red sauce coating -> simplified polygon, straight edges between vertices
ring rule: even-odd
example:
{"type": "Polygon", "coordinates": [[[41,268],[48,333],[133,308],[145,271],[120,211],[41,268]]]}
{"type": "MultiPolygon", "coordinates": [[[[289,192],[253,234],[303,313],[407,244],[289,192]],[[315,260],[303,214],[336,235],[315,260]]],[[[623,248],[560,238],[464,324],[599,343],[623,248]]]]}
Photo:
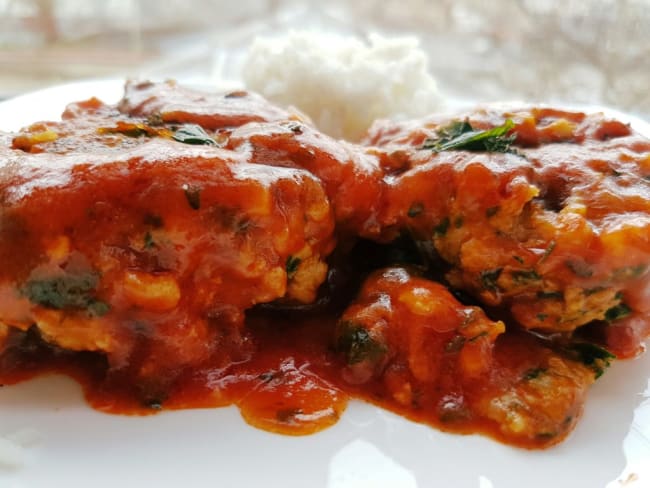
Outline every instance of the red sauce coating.
{"type": "Polygon", "coordinates": [[[124,99],[115,107],[93,99],[68,106],[61,122],[41,122],[1,141],[12,141],[0,148],[0,347],[0,381],[10,383],[55,370],[79,379],[93,408],[112,413],[149,414],[159,410],[236,404],[249,424],[282,434],[307,435],[336,423],[351,396],[360,397],[411,418],[455,433],[481,432],[518,447],[537,448],[559,443],[576,424],[589,386],[613,358],[602,345],[624,358],[638,353],[650,331],[648,318],[650,202],[650,142],[620,123],[599,116],[548,109],[480,110],[451,119],[439,117],[399,124],[377,123],[362,146],[333,140],[315,130],[303,116],[275,107],[258,96],[241,91],[223,96],[192,91],[173,84],[128,83],[124,99]],[[513,147],[497,151],[422,149],[460,120],[476,131],[490,130],[512,119],[513,147]],[[446,287],[463,294],[460,302],[446,287]]]}

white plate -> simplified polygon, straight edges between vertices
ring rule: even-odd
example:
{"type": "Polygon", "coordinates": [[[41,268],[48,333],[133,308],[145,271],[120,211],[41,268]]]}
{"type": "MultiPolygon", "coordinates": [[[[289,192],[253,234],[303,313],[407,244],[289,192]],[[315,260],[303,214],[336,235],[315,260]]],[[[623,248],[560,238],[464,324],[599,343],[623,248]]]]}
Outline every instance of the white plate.
{"type": "MultiPolygon", "coordinates": [[[[623,486],[617,480],[628,480],[627,487],[650,487],[650,353],[635,360],[617,363],[598,381],[590,393],[584,415],[575,432],[561,445],[546,451],[526,451],[505,446],[483,437],[445,434],[361,402],[353,401],[338,424],[316,435],[298,438],[269,434],[246,425],[235,407],[167,412],[148,417],[131,417],[100,414],[86,405],[77,384],[65,377],[46,377],[0,389],[0,487],[17,488],[65,487],[70,488],[101,488],[154,486],[158,488],[183,487],[347,488],[356,487],[412,488],[417,487],[526,488],[559,487],[586,488],[623,486]]],[[[83,82],[57,87],[0,103],[0,129],[13,130],[37,120],[56,119],[67,102],[95,95],[111,103],[121,96],[121,81],[83,82]]],[[[650,125],[628,118],[637,128],[650,136],[650,125]]]]}

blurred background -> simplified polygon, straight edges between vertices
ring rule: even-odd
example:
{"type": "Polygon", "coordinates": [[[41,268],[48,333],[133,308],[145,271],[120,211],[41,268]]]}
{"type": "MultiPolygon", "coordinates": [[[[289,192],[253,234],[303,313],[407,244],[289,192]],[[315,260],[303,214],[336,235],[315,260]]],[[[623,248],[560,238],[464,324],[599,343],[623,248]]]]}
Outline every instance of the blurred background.
{"type": "Polygon", "coordinates": [[[206,85],[237,78],[245,48],[256,35],[280,35],[291,28],[306,28],[361,35],[376,31],[384,35],[416,34],[429,57],[430,67],[443,93],[453,97],[482,101],[522,99],[532,101],[605,104],[650,119],[650,0],[461,0],[363,0],[353,1],[239,0],[232,2],[213,0],[119,0],[90,1],[72,0],[0,0],[0,99],[70,80],[132,77],[173,78],[206,85]]]}

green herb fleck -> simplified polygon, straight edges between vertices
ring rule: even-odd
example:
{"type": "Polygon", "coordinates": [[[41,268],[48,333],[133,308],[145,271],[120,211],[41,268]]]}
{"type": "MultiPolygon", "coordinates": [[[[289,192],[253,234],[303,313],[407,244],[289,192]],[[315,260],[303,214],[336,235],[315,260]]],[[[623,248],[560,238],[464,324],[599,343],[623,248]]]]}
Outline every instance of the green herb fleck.
{"type": "Polygon", "coordinates": [[[378,342],[370,336],[369,332],[362,326],[356,323],[348,321],[342,321],[339,325],[340,334],[337,343],[337,350],[345,354],[348,365],[356,364],[367,360],[374,361],[378,361],[386,352],[386,347],[378,342]]]}
{"type": "Polygon", "coordinates": [[[201,189],[195,186],[192,186],[185,184],[182,187],[187,201],[191,208],[195,210],[199,210],[201,206],[200,196],[201,192],[201,189]]]}
{"type": "Polygon", "coordinates": [[[145,249],[149,249],[155,246],[155,242],[154,242],[152,234],[150,232],[146,232],[144,238],[144,247],[145,249]]]}
{"type": "Polygon", "coordinates": [[[285,267],[288,279],[292,279],[296,274],[298,269],[301,262],[300,258],[292,256],[288,256],[286,260],[285,267]]]}
{"type": "MultiPolygon", "coordinates": [[[[437,133],[438,139],[435,140],[438,142],[447,142],[457,138],[464,134],[474,131],[472,127],[468,120],[455,120],[445,126],[438,128],[437,133]]],[[[427,142],[425,140],[425,145],[427,142]]]]}
{"type": "Polygon", "coordinates": [[[607,310],[605,314],[605,318],[608,322],[612,322],[628,316],[632,311],[630,307],[622,302],[617,305],[607,310]]]}
{"type": "Polygon", "coordinates": [[[616,359],[615,355],[600,346],[587,342],[577,342],[570,345],[567,350],[572,357],[577,360],[590,367],[595,373],[598,379],[604,372],[606,368],[610,366],[611,360],[616,359]]]}
{"type": "Polygon", "coordinates": [[[534,270],[518,270],[510,272],[512,276],[516,283],[523,284],[528,283],[532,281],[537,281],[541,280],[541,276],[534,270]]]}
{"type": "Polygon", "coordinates": [[[454,221],[454,227],[458,229],[462,227],[464,222],[464,220],[462,216],[457,216],[454,221]]]}
{"type": "Polygon", "coordinates": [[[541,321],[541,322],[545,321],[548,317],[548,314],[542,313],[538,313],[536,316],[537,320],[541,321]]]}
{"type": "Polygon", "coordinates": [[[436,152],[452,150],[486,151],[489,152],[512,152],[510,145],[516,140],[516,134],[507,135],[515,126],[514,122],[508,118],[503,125],[487,130],[475,131],[468,121],[457,121],[453,122],[449,125],[438,130],[436,139],[427,139],[421,149],[430,149],[436,152]]]}
{"type": "Polygon", "coordinates": [[[457,335],[451,339],[445,346],[445,352],[452,353],[459,352],[465,344],[465,338],[461,335],[457,335]]]}
{"type": "Polygon", "coordinates": [[[87,307],[87,312],[92,316],[101,317],[107,314],[110,310],[110,306],[106,303],[102,301],[96,300],[91,300],[87,307]]]}
{"type": "Polygon", "coordinates": [[[419,215],[423,212],[424,208],[423,204],[419,202],[415,203],[413,203],[409,208],[407,213],[408,217],[413,218],[419,215]]]}
{"type": "Polygon", "coordinates": [[[523,379],[527,380],[531,380],[535,379],[539,377],[547,371],[547,368],[539,367],[535,367],[537,368],[532,368],[526,371],[523,376],[523,379]]]}
{"type": "Polygon", "coordinates": [[[92,273],[77,275],[67,275],[41,280],[31,280],[27,282],[23,290],[26,296],[34,303],[45,307],[54,309],[75,308],[85,308],[91,303],[92,299],[90,293],[94,290],[98,283],[98,278],[96,274],[92,273]]]}
{"type": "Polygon", "coordinates": [[[522,257],[515,255],[513,255],[513,259],[519,263],[522,264],[524,264],[524,259],[522,257]]]}
{"type": "Polygon", "coordinates": [[[99,278],[96,273],[86,273],[77,275],[65,275],[48,279],[28,281],[23,288],[23,293],[35,304],[48,308],[60,310],[65,309],[84,309],[92,316],[100,317],[106,314],[110,309],[109,305],[95,298],[92,294],[98,284],[99,278]]]}
{"type": "Polygon", "coordinates": [[[499,212],[500,208],[499,206],[495,206],[487,208],[486,213],[486,217],[489,218],[493,217],[495,215],[499,212]]]}
{"type": "Polygon", "coordinates": [[[201,126],[194,124],[187,124],[180,127],[172,136],[173,139],[184,144],[195,145],[205,145],[216,146],[217,144],[215,140],[209,136],[201,126]]]}
{"type": "Polygon", "coordinates": [[[498,291],[497,281],[500,276],[502,272],[502,268],[496,268],[491,270],[486,270],[480,273],[480,278],[484,289],[492,291],[498,291]]]}
{"type": "Polygon", "coordinates": [[[449,218],[445,217],[439,224],[434,227],[433,232],[434,230],[434,235],[440,236],[444,236],[449,228],[450,222],[449,218]]]}

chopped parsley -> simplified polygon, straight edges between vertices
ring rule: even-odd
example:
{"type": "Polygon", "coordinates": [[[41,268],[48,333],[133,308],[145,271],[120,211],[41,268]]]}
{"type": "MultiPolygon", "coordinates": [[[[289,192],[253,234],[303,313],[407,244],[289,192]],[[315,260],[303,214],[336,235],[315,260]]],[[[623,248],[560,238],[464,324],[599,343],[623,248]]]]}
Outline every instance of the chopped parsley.
{"type": "Polygon", "coordinates": [[[595,373],[598,379],[610,365],[612,360],[617,358],[615,355],[603,348],[595,344],[587,342],[576,342],[568,346],[567,351],[572,358],[581,362],[592,369],[595,373]]]}
{"type": "Polygon", "coordinates": [[[211,137],[207,133],[201,126],[194,124],[186,124],[177,129],[176,131],[172,136],[173,139],[184,144],[195,145],[205,145],[216,146],[217,142],[211,137]]]}
{"type": "Polygon", "coordinates": [[[533,368],[526,370],[523,376],[523,379],[528,380],[532,380],[537,378],[544,374],[547,370],[547,368],[539,367],[535,367],[537,368],[533,368]]]}
{"type": "Polygon", "coordinates": [[[467,120],[463,121],[455,121],[437,131],[437,139],[426,139],[421,149],[430,149],[436,152],[455,150],[481,151],[507,153],[512,152],[511,146],[516,138],[516,134],[507,134],[516,126],[511,119],[507,119],[503,125],[486,130],[475,130],[467,120]]]}
{"type": "Polygon", "coordinates": [[[155,243],[151,232],[146,231],[144,238],[144,247],[145,249],[149,249],[155,247],[155,243]]]}
{"type": "Polygon", "coordinates": [[[532,281],[537,281],[541,280],[541,276],[534,270],[515,270],[517,271],[512,271],[511,275],[515,281],[520,284],[524,284],[528,283],[532,281]]]}
{"type": "Polygon", "coordinates": [[[502,268],[494,268],[496,269],[482,271],[480,275],[481,281],[484,289],[491,291],[498,291],[497,281],[502,273],[502,268]]]}
{"type": "Polygon", "coordinates": [[[449,218],[445,217],[439,224],[434,227],[433,232],[434,230],[434,235],[440,236],[444,236],[447,232],[449,228],[450,222],[449,218]]]}
{"type": "Polygon", "coordinates": [[[98,300],[91,300],[87,307],[88,313],[92,316],[101,317],[107,314],[110,310],[110,306],[106,303],[102,301],[98,300]]]}
{"type": "Polygon", "coordinates": [[[339,324],[340,333],[337,343],[337,350],[345,355],[349,365],[356,364],[367,360],[374,361],[379,360],[386,352],[386,347],[371,337],[367,329],[356,323],[349,321],[344,321],[339,324]]]}
{"type": "Polygon", "coordinates": [[[423,212],[424,208],[423,204],[419,202],[415,203],[413,203],[409,208],[407,213],[408,217],[413,218],[419,215],[423,212]]]}
{"type": "Polygon", "coordinates": [[[50,278],[30,280],[23,287],[23,294],[33,303],[47,308],[59,310],[68,309],[82,309],[94,316],[104,316],[110,309],[109,305],[95,298],[93,294],[99,282],[99,276],[95,273],[90,272],[81,274],[68,274],[50,278]]]}
{"type": "Polygon", "coordinates": [[[285,265],[287,276],[288,279],[292,279],[296,274],[300,264],[302,260],[300,258],[293,256],[288,256],[285,265]]]}
{"type": "Polygon", "coordinates": [[[632,312],[631,308],[627,305],[622,302],[617,305],[607,310],[605,314],[605,319],[610,322],[623,318],[627,316],[632,312]]]}

